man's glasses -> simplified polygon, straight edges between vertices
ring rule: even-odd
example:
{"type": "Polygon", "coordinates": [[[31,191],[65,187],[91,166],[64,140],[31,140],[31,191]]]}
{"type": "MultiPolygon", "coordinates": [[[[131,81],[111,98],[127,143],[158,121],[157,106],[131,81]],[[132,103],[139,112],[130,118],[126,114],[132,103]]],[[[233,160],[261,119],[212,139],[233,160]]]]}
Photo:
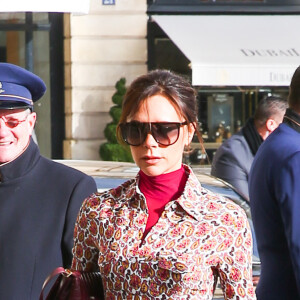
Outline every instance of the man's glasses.
{"type": "Polygon", "coordinates": [[[188,124],[187,121],[181,123],[179,122],[157,122],[145,123],[134,121],[126,123],[121,123],[120,126],[121,134],[124,141],[128,144],[132,146],[139,146],[144,143],[148,134],[151,133],[151,134],[157,143],[164,146],[168,146],[176,143],[179,137],[180,127],[188,124]]]}
{"type": "Polygon", "coordinates": [[[0,117],[0,119],[2,119],[7,127],[12,128],[10,129],[17,127],[20,123],[25,122],[28,116],[23,120],[19,120],[12,118],[6,118],[5,116],[1,116],[3,117],[0,117]]]}

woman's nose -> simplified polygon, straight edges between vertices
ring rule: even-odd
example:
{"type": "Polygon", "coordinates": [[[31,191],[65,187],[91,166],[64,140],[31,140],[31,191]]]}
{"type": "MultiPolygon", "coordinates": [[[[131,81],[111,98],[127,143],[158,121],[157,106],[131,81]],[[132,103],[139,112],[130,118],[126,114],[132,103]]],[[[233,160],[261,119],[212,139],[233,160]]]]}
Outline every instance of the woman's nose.
{"type": "Polygon", "coordinates": [[[146,137],[145,142],[144,140],[144,145],[147,147],[154,147],[158,146],[158,144],[151,133],[152,132],[149,132],[146,137]]]}

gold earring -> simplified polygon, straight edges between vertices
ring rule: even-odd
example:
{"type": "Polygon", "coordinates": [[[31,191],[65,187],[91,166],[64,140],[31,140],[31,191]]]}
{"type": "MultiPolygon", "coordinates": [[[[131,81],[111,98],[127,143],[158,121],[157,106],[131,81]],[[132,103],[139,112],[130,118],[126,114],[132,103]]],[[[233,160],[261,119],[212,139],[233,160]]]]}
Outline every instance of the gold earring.
{"type": "Polygon", "coordinates": [[[190,144],[185,144],[184,147],[184,152],[188,153],[189,151],[190,153],[191,149],[190,144]]]}

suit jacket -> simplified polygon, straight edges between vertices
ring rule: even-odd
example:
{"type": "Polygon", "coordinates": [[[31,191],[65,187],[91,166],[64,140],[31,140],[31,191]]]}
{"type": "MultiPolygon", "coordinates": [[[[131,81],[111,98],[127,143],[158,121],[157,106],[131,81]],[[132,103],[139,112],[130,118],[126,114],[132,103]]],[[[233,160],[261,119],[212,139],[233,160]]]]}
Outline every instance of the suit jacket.
{"type": "Polygon", "coordinates": [[[260,147],[254,159],[250,173],[249,182],[250,203],[252,215],[258,246],[259,253],[262,265],[260,281],[256,290],[258,300],[273,299],[271,300],[294,299],[300,299],[300,133],[285,124],[281,124],[265,141],[260,147]]]}
{"type": "Polygon", "coordinates": [[[96,184],[92,178],[78,171],[47,159],[40,155],[37,145],[31,140],[29,146],[20,156],[10,163],[0,165],[0,300],[38,300],[44,280],[55,267],[62,266],[69,267],[72,259],[73,234],[75,221],[80,207],[85,198],[96,191],[96,184]]]}
{"type": "Polygon", "coordinates": [[[249,199],[248,184],[248,178],[250,170],[254,157],[248,144],[241,130],[230,138],[223,142],[223,143],[218,149],[214,157],[212,162],[211,175],[222,179],[229,183],[236,188],[238,192],[248,199],[249,199]]]}

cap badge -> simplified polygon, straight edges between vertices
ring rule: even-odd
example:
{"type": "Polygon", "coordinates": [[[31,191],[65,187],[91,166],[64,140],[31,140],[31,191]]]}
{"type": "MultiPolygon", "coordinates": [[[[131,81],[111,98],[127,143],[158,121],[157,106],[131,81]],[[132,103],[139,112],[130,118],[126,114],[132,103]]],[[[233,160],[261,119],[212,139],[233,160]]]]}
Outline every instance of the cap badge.
{"type": "Polygon", "coordinates": [[[2,89],[2,83],[0,81],[0,93],[2,93],[6,91],[2,89]]]}

